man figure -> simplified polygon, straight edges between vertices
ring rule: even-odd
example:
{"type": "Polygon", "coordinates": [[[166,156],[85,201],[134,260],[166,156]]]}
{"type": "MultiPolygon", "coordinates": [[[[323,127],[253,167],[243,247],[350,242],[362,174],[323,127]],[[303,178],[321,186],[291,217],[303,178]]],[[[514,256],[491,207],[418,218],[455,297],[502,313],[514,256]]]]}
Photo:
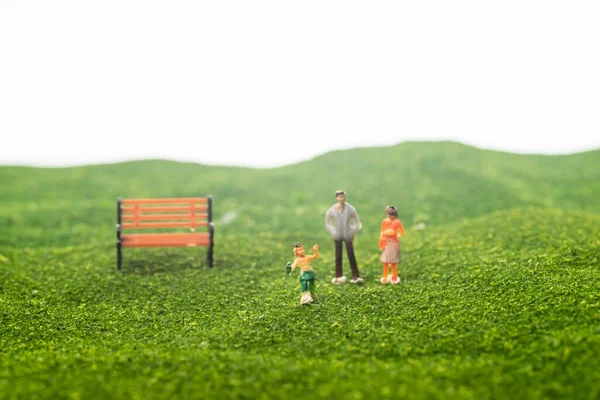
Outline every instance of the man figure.
{"type": "Polygon", "coordinates": [[[345,282],[346,278],[342,272],[342,242],[345,242],[348,257],[352,274],[352,283],[362,283],[363,279],[359,275],[358,269],[353,247],[353,240],[356,233],[360,230],[362,226],[355,208],[346,202],[346,193],[342,190],[338,190],[335,194],[337,202],[326,213],[325,222],[326,228],[334,240],[335,246],[335,276],[332,280],[332,284],[340,284],[345,282]]]}

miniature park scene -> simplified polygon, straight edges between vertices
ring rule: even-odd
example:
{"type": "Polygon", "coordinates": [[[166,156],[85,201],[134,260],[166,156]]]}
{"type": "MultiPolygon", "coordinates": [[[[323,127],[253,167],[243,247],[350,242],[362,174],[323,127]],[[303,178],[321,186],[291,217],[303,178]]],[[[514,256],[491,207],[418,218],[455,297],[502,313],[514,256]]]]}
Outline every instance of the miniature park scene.
{"type": "Polygon", "coordinates": [[[598,7],[595,2],[268,2],[45,2],[0,1],[0,400],[191,399],[553,399],[600,400],[600,79],[598,7]]]}
{"type": "MultiPolygon", "coordinates": [[[[600,221],[593,211],[581,211],[577,196],[561,197],[560,209],[518,205],[499,186],[472,192],[466,205],[460,170],[439,169],[439,177],[426,187],[408,173],[393,177],[377,188],[360,189],[360,169],[350,176],[342,169],[332,174],[338,184],[326,192],[293,192],[313,165],[290,167],[286,186],[277,191],[238,192],[227,184],[206,184],[207,174],[191,165],[154,161],[103,167],[86,177],[85,190],[66,198],[18,188],[20,182],[29,182],[31,188],[73,180],[72,169],[55,169],[39,175],[28,169],[4,169],[0,271],[2,391],[24,399],[35,393],[56,399],[77,392],[83,398],[128,398],[138,392],[149,398],[192,397],[257,397],[296,398],[295,391],[309,387],[320,398],[338,398],[339,391],[369,398],[396,398],[413,390],[421,396],[445,397],[450,387],[474,394],[513,394],[555,391],[566,399],[580,386],[592,390],[598,383],[598,248],[600,221]],[[200,196],[167,197],[162,194],[180,192],[171,175],[195,176],[200,196]],[[135,169],[155,165],[159,172],[140,177],[135,169]]],[[[477,158],[481,150],[455,144],[404,144],[388,149],[412,165],[450,150],[458,152],[457,159],[477,158]]],[[[258,169],[245,171],[250,182],[280,181],[276,173],[258,169]]],[[[556,180],[551,196],[567,193],[573,183],[556,180]]],[[[543,193],[545,182],[531,178],[528,193],[543,193]]],[[[333,162],[350,167],[345,153],[325,155],[333,162]]],[[[364,152],[362,158],[385,169],[385,162],[364,152]]],[[[493,164],[507,156],[497,152],[493,164]]],[[[581,156],[564,159],[567,164],[581,156]]]]}

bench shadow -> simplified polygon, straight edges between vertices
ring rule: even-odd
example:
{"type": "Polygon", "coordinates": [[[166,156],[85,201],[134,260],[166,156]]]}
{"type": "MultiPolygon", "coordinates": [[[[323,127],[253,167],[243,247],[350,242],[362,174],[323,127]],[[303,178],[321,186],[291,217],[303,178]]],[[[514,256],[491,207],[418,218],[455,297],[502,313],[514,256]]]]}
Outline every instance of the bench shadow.
{"type": "Polygon", "coordinates": [[[175,273],[186,270],[193,269],[208,269],[209,267],[205,252],[191,254],[187,252],[165,251],[164,249],[157,250],[153,249],[149,252],[147,248],[144,252],[136,250],[127,252],[123,260],[121,272],[125,274],[146,275],[151,275],[163,273],[175,273]]]}

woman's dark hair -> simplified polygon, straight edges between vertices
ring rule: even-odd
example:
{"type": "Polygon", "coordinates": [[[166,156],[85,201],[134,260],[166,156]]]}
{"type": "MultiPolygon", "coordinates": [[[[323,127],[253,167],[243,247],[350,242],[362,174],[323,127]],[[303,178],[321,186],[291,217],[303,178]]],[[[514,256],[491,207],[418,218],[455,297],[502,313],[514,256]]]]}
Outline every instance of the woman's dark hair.
{"type": "Polygon", "coordinates": [[[394,216],[398,217],[398,211],[396,207],[392,205],[388,205],[386,208],[386,213],[387,213],[394,216]]]}

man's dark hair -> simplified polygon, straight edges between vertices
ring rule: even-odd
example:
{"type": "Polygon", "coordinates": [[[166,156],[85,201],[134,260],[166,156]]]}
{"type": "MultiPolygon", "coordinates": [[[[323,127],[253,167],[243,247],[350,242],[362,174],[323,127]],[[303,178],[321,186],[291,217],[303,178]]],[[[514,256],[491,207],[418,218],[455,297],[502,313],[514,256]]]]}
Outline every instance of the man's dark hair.
{"type": "Polygon", "coordinates": [[[398,211],[396,207],[392,205],[388,205],[386,208],[386,213],[387,213],[394,216],[398,217],[398,211]]]}
{"type": "Polygon", "coordinates": [[[303,245],[299,242],[295,242],[297,243],[293,246],[296,248],[303,247],[303,245]]]}
{"type": "Polygon", "coordinates": [[[344,190],[339,190],[335,192],[335,197],[337,197],[341,195],[347,196],[346,195],[346,194],[344,190]]]}

